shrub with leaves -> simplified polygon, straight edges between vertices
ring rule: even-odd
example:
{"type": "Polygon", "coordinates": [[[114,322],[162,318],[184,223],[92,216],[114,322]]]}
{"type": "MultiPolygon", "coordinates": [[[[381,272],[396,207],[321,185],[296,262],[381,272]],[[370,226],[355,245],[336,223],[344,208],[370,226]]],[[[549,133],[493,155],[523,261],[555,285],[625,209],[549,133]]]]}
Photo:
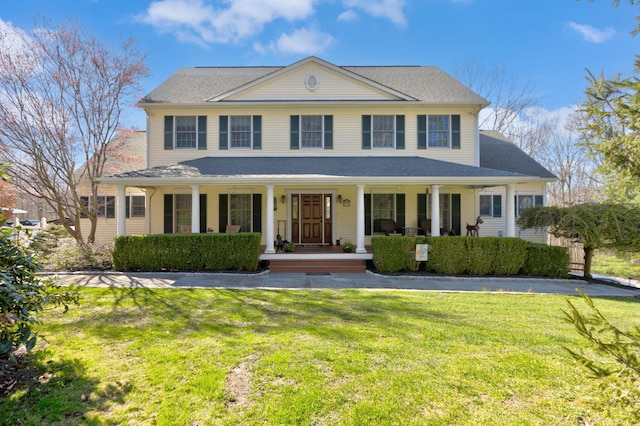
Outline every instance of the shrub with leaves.
{"type": "Polygon", "coordinates": [[[594,377],[601,381],[600,386],[607,401],[603,405],[606,410],[610,406],[616,406],[628,411],[635,420],[635,424],[640,424],[640,328],[636,325],[631,331],[623,331],[611,323],[595,306],[590,297],[581,292],[591,314],[583,314],[568,300],[569,311],[564,311],[567,321],[573,324],[580,335],[587,339],[593,348],[594,352],[593,357],[567,348],[571,356],[590,371],[594,377]]]}
{"type": "Polygon", "coordinates": [[[64,291],[49,278],[44,278],[36,274],[40,267],[37,260],[29,249],[18,245],[9,238],[9,231],[1,231],[0,237],[0,356],[12,358],[12,351],[21,345],[25,345],[27,350],[31,350],[36,342],[36,336],[31,327],[38,322],[37,314],[50,305],[64,307],[65,313],[71,303],[78,304],[78,294],[72,288],[64,291]]]}

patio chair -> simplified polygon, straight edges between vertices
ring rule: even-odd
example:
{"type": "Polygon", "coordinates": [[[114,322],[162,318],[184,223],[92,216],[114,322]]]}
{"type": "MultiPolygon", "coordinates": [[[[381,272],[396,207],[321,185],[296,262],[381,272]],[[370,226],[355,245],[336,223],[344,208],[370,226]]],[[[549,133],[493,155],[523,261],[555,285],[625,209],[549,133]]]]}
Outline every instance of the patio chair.
{"type": "Polygon", "coordinates": [[[227,224],[225,233],[239,233],[240,231],[241,225],[228,225],[227,224]]]}

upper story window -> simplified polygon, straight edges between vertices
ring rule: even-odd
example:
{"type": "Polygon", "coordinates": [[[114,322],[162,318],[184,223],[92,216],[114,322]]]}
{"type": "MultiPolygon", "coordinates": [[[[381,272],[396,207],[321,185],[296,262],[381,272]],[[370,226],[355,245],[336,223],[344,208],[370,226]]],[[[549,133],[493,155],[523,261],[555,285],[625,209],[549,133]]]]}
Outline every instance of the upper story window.
{"type": "Polygon", "coordinates": [[[372,148],[394,148],[395,144],[395,120],[393,115],[372,115],[372,148]]]}
{"type": "Polygon", "coordinates": [[[300,130],[300,144],[301,148],[323,148],[323,121],[321,115],[304,115],[299,117],[301,121],[300,130]]]}
{"type": "Polygon", "coordinates": [[[404,149],[405,145],[404,130],[404,115],[362,115],[362,149],[404,149]]]}
{"type": "Polygon", "coordinates": [[[251,148],[252,136],[252,129],[251,116],[230,116],[230,148],[251,148]]]}
{"type": "Polygon", "coordinates": [[[240,115],[237,116],[220,116],[219,120],[219,149],[223,150],[230,149],[261,149],[261,130],[262,116],[240,115]]]}
{"type": "Polygon", "coordinates": [[[460,130],[460,115],[417,115],[418,131],[418,149],[437,148],[461,149],[460,130]]]}
{"type": "Polygon", "coordinates": [[[492,217],[496,218],[501,217],[502,205],[501,195],[497,194],[480,194],[479,199],[479,204],[480,210],[479,212],[482,217],[492,217]]]}
{"type": "Polygon", "coordinates": [[[448,115],[430,115],[428,118],[428,147],[444,147],[449,148],[451,139],[450,122],[448,115]]]}
{"type": "Polygon", "coordinates": [[[207,149],[206,141],[207,137],[207,116],[164,116],[164,150],[181,149],[197,149],[202,150],[207,149]]]}
{"type": "Polygon", "coordinates": [[[175,146],[177,150],[183,148],[188,149],[196,149],[197,131],[197,120],[196,116],[175,116],[175,146]]]}
{"type": "Polygon", "coordinates": [[[333,149],[333,115],[292,115],[290,118],[290,149],[333,149]]]}

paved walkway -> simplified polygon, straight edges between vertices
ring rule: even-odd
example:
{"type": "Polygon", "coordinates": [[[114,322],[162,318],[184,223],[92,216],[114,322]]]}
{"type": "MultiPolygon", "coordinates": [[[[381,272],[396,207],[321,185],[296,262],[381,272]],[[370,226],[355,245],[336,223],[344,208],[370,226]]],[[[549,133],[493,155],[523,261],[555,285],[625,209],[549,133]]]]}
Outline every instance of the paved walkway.
{"type": "Polygon", "coordinates": [[[348,288],[371,289],[396,289],[462,292],[466,291],[487,292],[557,294],[576,295],[578,289],[591,296],[607,296],[640,297],[640,287],[589,283],[579,279],[504,278],[417,276],[392,276],[375,274],[368,271],[364,273],[332,273],[328,274],[294,273],[272,273],[266,272],[255,274],[215,273],[123,273],[115,272],[93,273],[60,273],[56,274],[64,286],[73,283],[79,286],[97,287],[144,288],[220,288],[243,289],[344,289],[348,288]]]}

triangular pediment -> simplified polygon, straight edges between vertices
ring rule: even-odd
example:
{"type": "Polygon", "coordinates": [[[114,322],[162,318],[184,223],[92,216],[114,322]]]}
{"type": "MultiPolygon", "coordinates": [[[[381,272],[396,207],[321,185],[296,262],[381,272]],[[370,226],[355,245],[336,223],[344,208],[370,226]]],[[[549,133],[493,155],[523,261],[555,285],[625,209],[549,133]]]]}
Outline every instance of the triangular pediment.
{"type": "Polygon", "coordinates": [[[229,92],[209,100],[209,102],[258,101],[366,101],[376,100],[381,101],[416,100],[409,96],[391,88],[372,81],[364,77],[315,57],[309,57],[258,79],[229,92]]]}

